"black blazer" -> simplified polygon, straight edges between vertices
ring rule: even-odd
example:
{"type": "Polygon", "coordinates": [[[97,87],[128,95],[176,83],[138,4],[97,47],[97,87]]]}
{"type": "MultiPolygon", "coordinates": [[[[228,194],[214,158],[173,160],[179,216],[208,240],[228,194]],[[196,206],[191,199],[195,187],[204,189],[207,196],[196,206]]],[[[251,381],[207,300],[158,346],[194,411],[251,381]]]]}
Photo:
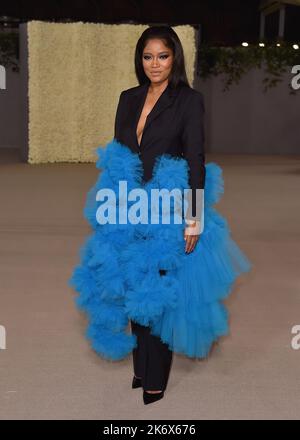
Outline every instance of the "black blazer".
{"type": "MultiPolygon", "coordinates": [[[[121,143],[126,145],[134,152],[138,153],[143,165],[145,182],[151,178],[156,157],[165,153],[176,156],[184,157],[187,161],[189,166],[189,184],[192,189],[204,189],[205,183],[204,119],[204,101],[202,93],[185,85],[181,85],[173,89],[168,85],[157,101],[147,117],[139,148],[136,132],[138,122],[146,99],[149,83],[141,85],[122,91],[120,96],[115,119],[114,138],[121,143]]],[[[194,208],[195,196],[193,191],[193,216],[196,212],[194,208]]]]}

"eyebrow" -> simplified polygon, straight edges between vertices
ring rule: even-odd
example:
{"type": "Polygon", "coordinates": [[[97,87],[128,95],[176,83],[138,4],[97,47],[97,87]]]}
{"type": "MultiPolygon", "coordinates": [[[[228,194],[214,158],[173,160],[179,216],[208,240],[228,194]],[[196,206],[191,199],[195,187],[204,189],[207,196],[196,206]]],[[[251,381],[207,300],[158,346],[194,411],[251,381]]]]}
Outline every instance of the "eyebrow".
{"type": "MultiPolygon", "coordinates": [[[[159,55],[165,53],[169,53],[167,50],[166,51],[160,52],[159,51],[159,55]]],[[[143,55],[147,54],[151,54],[152,56],[152,53],[150,52],[144,52],[143,55]]]]}

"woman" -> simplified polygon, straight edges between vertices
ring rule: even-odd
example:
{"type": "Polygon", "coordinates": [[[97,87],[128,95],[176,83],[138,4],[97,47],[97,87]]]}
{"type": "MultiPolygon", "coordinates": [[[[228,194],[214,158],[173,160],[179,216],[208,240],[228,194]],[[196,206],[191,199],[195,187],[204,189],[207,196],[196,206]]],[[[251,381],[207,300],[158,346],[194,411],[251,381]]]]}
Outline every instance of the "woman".
{"type": "MultiPolygon", "coordinates": [[[[116,114],[114,140],[104,148],[98,148],[100,159],[96,166],[102,169],[101,175],[88,195],[85,214],[95,231],[82,249],[82,261],[73,274],[71,284],[80,294],[76,301],[78,306],[89,314],[90,322],[87,335],[97,353],[110,360],[123,359],[129,352],[133,354],[133,375],[132,388],[142,387],[144,403],[148,404],[162,398],[167,385],[174,351],[193,358],[206,357],[214,341],[228,333],[227,312],[220,300],[227,296],[237,276],[250,269],[250,263],[230,237],[229,228],[225,220],[211,206],[219,200],[223,187],[220,167],[212,163],[205,166],[203,117],[204,107],[202,94],[189,86],[185,71],[183,50],[179,38],[171,27],[155,26],[144,30],[136,46],[135,65],[139,86],[125,90],[121,93],[116,114]],[[95,221],[100,204],[95,202],[97,190],[105,188],[116,192],[121,181],[125,181],[129,189],[143,189],[150,196],[153,189],[189,189],[183,224],[130,223],[105,225],[95,221]],[[129,320],[131,325],[131,336],[124,332],[129,320]]],[[[177,205],[175,201],[170,210],[173,221],[177,205]]],[[[123,197],[118,195],[116,201],[119,209],[123,197]]],[[[127,200],[126,208],[133,208],[127,200]]],[[[149,213],[154,209],[148,204],[149,213]]]]}

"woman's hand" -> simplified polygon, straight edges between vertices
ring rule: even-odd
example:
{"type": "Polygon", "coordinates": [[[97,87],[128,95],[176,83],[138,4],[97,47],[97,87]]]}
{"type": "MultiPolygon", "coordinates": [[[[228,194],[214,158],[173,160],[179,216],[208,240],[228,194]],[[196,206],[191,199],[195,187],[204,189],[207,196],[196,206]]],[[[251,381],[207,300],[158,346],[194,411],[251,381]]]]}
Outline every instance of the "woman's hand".
{"type": "Polygon", "coordinates": [[[197,243],[200,236],[200,222],[198,221],[192,221],[186,220],[186,223],[189,225],[185,228],[184,233],[184,240],[186,241],[185,250],[186,253],[189,253],[193,251],[197,243]]]}

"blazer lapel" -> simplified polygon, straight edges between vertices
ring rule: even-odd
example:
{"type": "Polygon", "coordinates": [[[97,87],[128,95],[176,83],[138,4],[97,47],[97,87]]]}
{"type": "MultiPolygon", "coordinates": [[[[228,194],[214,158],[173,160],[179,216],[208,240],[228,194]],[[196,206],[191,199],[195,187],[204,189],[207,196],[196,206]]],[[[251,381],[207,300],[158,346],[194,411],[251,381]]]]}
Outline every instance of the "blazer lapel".
{"type": "Polygon", "coordinates": [[[173,104],[174,99],[178,92],[178,88],[172,90],[168,85],[159,98],[150,112],[147,117],[142,135],[141,143],[139,147],[137,136],[136,134],[137,126],[147,95],[149,85],[146,83],[137,88],[133,96],[132,102],[131,109],[133,115],[133,136],[135,140],[135,144],[137,151],[145,147],[146,143],[146,139],[145,134],[152,122],[168,107],[173,104]]]}

